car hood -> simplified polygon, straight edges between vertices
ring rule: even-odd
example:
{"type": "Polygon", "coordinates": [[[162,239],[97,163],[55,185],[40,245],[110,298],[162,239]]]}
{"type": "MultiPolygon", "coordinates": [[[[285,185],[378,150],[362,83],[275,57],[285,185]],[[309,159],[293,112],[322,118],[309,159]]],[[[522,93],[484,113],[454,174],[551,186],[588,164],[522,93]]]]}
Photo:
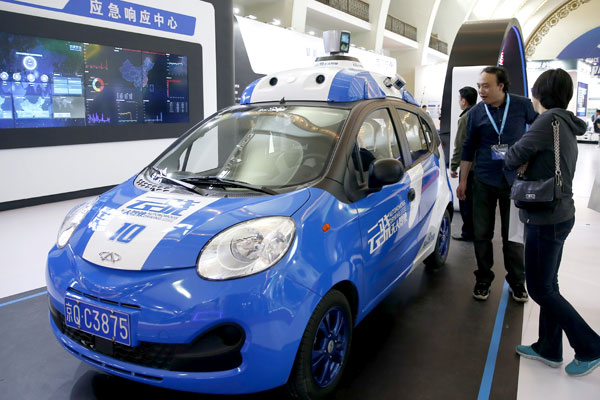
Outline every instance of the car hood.
{"type": "Polygon", "coordinates": [[[89,262],[109,268],[129,270],[160,270],[191,267],[195,266],[200,252],[206,243],[214,236],[228,227],[247,220],[268,216],[291,216],[310,198],[310,192],[306,189],[280,195],[236,198],[213,197],[196,195],[192,193],[164,193],[140,190],[130,181],[101,196],[81,225],[71,241],[74,253],[89,262]]]}

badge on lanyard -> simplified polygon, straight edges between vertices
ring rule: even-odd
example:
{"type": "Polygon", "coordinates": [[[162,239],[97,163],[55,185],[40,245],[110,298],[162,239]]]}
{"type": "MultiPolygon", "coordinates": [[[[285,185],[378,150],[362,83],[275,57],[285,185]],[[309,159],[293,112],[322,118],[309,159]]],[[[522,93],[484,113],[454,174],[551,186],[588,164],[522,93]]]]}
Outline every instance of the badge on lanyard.
{"type": "Polygon", "coordinates": [[[498,144],[491,147],[492,155],[492,160],[504,160],[508,149],[508,144],[501,144],[501,136],[503,132],[505,125],[507,117],[509,107],[510,103],[510,94],[506,93],[506,104],[502,120],[500,130],[497,126],[489,111],[487,104],[483,103],[488,117],[494,129],[498,135],[498,144]]]}
{"type": "Polygon", "coordinates": [[[491,146],[492,154],[492,159],[495,160],[504,160],[507,152],[508,150],[508,145],[506,144],[499,144],[491,146]]]}

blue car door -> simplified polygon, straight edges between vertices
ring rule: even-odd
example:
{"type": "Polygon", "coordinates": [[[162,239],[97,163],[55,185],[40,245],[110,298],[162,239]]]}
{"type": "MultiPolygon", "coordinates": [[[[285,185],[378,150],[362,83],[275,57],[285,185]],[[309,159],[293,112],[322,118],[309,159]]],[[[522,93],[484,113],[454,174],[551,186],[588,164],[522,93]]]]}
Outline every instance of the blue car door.
{"type": "MultiPolygon", "coordinates": [[[[410,261],[405,259],[406,249],[410,244],[405,241],[410,229],[409,218],[411,210],[410,192],[412,187],[410,176],[406,174],[398,183],[385,186],[378,192],[371,193],[354,203],[358,213],[364,263],[363,283],[366,296],[364,305],[368,308],[374,306],[388,288],[401,278],[410,261]]],[[[374,160],[392,158],[403,160],[402,153],[389,109],[379,108],[369,113],[362,121],[355,145],[355,158],[360,160],[361,172],[359,177],[365,184],[368,180],[368,167],[374,160]]]]}

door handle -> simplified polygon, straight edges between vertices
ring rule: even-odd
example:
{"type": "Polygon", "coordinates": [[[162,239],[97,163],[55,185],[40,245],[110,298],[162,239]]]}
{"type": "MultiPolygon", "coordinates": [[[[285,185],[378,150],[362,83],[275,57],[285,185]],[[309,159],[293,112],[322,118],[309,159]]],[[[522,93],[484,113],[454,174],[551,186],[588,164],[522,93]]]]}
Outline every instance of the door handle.
{"type": "Polygon", "coordinates": [[[415,198],[416,197],[414,188],[411,188],[408,192],[408,199],[411,203],[415,198]]]}

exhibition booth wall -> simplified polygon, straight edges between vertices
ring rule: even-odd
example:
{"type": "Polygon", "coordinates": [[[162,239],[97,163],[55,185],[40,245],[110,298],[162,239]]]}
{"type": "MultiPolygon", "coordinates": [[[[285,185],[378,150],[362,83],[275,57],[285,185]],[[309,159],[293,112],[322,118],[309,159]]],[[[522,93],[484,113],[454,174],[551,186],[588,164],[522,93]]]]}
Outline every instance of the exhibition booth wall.
{"type": "Polygon", "coordinates": [[[233,102],[233,64],[230,2],[183,1],[168,4],[158,1],[147,1],[144,6],[118,0],[107,4],[56,0],[41,6],[37,2],[1,1],[2,33],[7,59],[2,61],[2,95],[5,106],[14,97],[15,110],[4,108],[0,124],[0,169],[12,172],[5,177],[5,189],[0,194],[0,211],[36,203],[31,199],[40,197],[38,204],[48,200],[45,196],[64,194],[67,199],[91,193],[90,189],[105,188],[128,178],[158,154],[175,137],[218,109],[233,102]],[[10,43],[18,43],[22,48],[11,54],[10,43]],[[120,141],[119,147],[105,144],[120,141]]]}

